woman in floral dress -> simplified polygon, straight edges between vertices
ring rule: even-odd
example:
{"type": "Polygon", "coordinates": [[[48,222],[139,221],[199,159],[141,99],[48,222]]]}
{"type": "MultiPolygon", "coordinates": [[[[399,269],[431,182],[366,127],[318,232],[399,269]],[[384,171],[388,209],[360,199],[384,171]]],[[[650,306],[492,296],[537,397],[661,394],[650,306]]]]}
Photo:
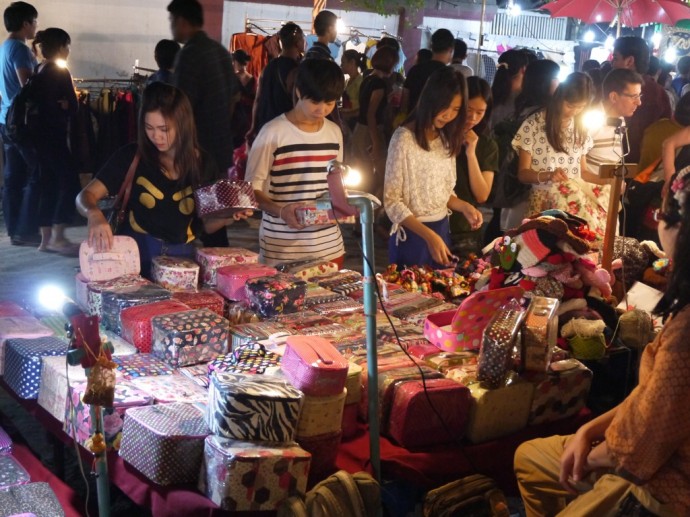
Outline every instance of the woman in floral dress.
{"type": "Polygon", "coordinates": [[[586,156],[594,143],[583,125],[582,118],[583,113],[590,103],[593,91],[591,80],[587,74],[575,72],[560,84],[546,108],[527,118],[514,137],[511,145],[519,154],[518,177],[524,183],[532,185],[528,203],[527,215],[534,215],[548,209],[559,209],[584,219],[599,243],[604,239],[608,199],[601,186],[593,183],[598,179],[586,169],[586,156]]]}

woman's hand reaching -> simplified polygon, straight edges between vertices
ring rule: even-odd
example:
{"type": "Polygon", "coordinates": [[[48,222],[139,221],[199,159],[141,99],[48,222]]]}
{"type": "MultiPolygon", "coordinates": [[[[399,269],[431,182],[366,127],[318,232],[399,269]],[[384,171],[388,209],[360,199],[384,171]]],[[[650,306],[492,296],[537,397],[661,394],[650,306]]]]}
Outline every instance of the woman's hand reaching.
{"type": "Polygon", "coordinates": [[[110,250],[113,245],[113,236],[111,228],[103,213],[99,210],[91,210],[88,214],[87,222],[88,234],[88,244],[98,252],[105,252],[110,250]]]}
{"type": "Polygon", "coordinates": [[[446,244],[440,236],[434,232],[430,232],[432,233],[425,239],[427,244],[428,249],[434,261],[443,265],[451,265],[453,258],[453,256],[446,244]]]}

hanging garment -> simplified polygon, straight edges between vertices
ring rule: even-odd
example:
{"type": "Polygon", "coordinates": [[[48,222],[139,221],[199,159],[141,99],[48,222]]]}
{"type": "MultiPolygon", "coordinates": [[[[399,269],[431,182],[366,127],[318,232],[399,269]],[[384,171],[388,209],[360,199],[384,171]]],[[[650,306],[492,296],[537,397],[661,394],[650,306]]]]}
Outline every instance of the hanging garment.
{"type": "Polygon", "coordinates": [[[268,50],[265,44],[269,38],[266,36],[249,33],[235,33],[231,39],[231,52],[241,49],[247,52],[250,57],[250,60],[247,66],[247,72],[258,78],[269,60],[268,50]]]}

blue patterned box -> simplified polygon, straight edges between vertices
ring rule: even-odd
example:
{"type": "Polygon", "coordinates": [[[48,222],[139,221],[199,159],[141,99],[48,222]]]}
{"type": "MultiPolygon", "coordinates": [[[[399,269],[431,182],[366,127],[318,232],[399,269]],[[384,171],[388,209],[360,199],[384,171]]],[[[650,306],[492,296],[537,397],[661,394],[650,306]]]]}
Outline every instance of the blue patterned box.
{"type": "Polygon", "coordinates": [[[163,375],[172,375],[173,369],[166,363],[154,357],[150,354],[138,354],[134,355],[112,357],[117,366],[117,372],[124,380],[130,380],[142,377],[147,377],[163,375]]]}
{"type": "Polygon", "coordinates": [[[0,490],[4,490],[15,485],[26,484],[30,482],[30,476],[24,468],[10,455],[0,455],[0,490]]]}
{"type": "Polygon", "coordinates": [[[44,337],[33,339],[12,339],[7,341],[5,355],[6,370],[5,375],[5,383],[22,399],[36,399],[38,396],[42,364],[41,357],[66,355],[68,345],[56,337],[44,337]]]}

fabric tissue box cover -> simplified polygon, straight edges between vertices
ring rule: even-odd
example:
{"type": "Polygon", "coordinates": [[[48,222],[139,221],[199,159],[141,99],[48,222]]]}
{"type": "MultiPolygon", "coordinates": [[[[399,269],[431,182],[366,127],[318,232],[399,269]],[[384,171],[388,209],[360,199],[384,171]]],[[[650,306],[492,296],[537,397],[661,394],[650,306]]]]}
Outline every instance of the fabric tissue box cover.
{"type": "Polygon", "coordinates": [[[126,275],[138,275],[140,271],[140,259],[138,245],[132,237],[115,235],[111,249],[106,252],[99,252],[86,241],[81,242],[79,253],[79,261],[81,273],[90,281],[108,281],[126,275]]]}
{"type": "Polygon", "coordinates": [[[153,337],[153,354],[169,363],[172,367],[187,366],[210,361],[227,351],[228,343],[229,321],[206,309],[201,309],[156,316],[152,319],[153,337]]]}
{"type": "MultiPolygon", "coordinates": [[[[119,449],[121,434],[125,417],[125,413],[128,408],[151,405],[154,401],[152,397],[139,390],[130,383],[118,382],[115,387],[115,392],[113,406],[108,408],[103,408],[103,431],[107,450],[119,449]]],[[[73,438],[83,446],[87,448],[91,435],[91,416],[90,405],[83,402],[83,397],[87,386],[85,382],[75,384],[70,386],[67,401],[63,408],[64,430],[67,435],[73,438]]]]}
{"type": "Polygon", "coordinates": [[[38,395],[38,404],[59,421],[64,423],[65,413],[65,409],[69,392],[67,375],[69,375],[69,383],[74,383],[85,382],[87,378],[84,368],[80,365],[75,366],[67,365],[66,356],[51,356],[42,358],[42,365],[38,395]]]}
{"type": "Polygon", "coordinates": [[[208,364],[208,375],[211,375],[213,371],[244,374],[266,374],[271,375],[276,373],[280,369],[281,357],[273,352],[267,351],[264,345],[257,343],[250,343],[236,347],[232,353],[219,356],[208,364]]]}
{"type": "Polygon", "coordinates": [[[425,382],[426,389],[421,381],[407,381],[397,384],[394,388],[392,405],[387,432],[398,444],[406,448],[416,448],[452,442],[463,437],[472,399],[468,388],[457,382],[449,379],[430,379],[425,382]]]}
{"type": "Polygon", "coordinates": [[[126,308],[155,302],[170,299],[172,295],[170,291],[154,284],[146,284],[146,285],[127,287],[122,288],[112,291],[104,292],[102,296],[102,323],[105,328],[121,335],[121,312],[126,308]]]}
{"type": "Polygon", "coordinates": [[[122,311],[120,315],[121,323],[121,335],[132,344],[141,352],[146,353],[150,353],[152,349],[152,320],[154,316],[170,314],[190,310],[190,308],[181,302],[174,300],[164,300],[162,301],[145,304],[127,308],[122,311]]]}
{"type": "Polygon", "coordinates": [[[4,490],[16,485],[26,484],[30,482],[30,476],[24,468],[9,454],[0,455],[0,490],[4,490]]]}
{"type": "Polygon", "coordinates": [[[208,425],[212,432],[225,437],[239,440],[289,442],[294,439],[304,395],[285,380],[274,376],[256,375],[252,376],[214,372],[211,377],[209,392],[209,401],[206,414],[208,425]]]}
{"type": "Polygon", "coordinates": [[[528,382],[516,382],[507,386],[491,390],[484,388],[478,383],[468,384],[473,398],[470,409],[470,413],[465,435],[471,443],[480,443],[511,434],[526,427],[532,403],[534,392],[534,385],[528,382]]]}
{"type": "Polygon", "coordinates": [[[247,299],[245,287],[246,282],[253,278],[276,275],[278,271],[272,267],[256,263],[258,264],[250,264],[225,266],[216,270],[217,280],[217,291],[222,294],[225,298],[235,301],[243,301],[247,299]]]}
{"type": "Polygon", "coordinates": [[[207,309],[221,316],[224,316],[224,309],[225,301],[223,297],[212,289],[201,289],[197,291],[174,291],[172,297],[173,299],[181,302],[188,306],[191,309],[207,309]]]}
{"type": "Polygon", "coordinates": [[[252,185],[248,182],[244,181],[234,181],[226,179],[220,179],[212,184],[195,189],[194,193],[197,215],[201,218],[212,216],[217,217],[230,217],[236,212],[247,209],[257,209],[258,205],[252,185]]]}
{"type": "Polygon", "coordinates": [[[348,362],[328,340],[318,336],[288,336],[287,344],[282,361],[282,370],[293,385],[307,395],[315,397],[323,397],[339,395],[343,392],[348,374],[348,362]]]}
{"type": "Polygon", "coordinates": [[[0,426],[0,455],[9,454],[12,452],[12,441],[10,437],[4,429],[0,426]]]}
{"type": "Polygon", "coordinates": [[[305,396],[302,411],[298,422],[297,433],[297,438],[307,438],[324,434],[334,433],[342,430],[342,422],[343,412],[347,393],[344,388],[339,395],[331,396],[305,396]]]}
{"type": "Polygon", "coordinates": [[[585,406],[592,381],[592,372],[576,359],[569,359],[552,364],[552,369],[546,374],[534,375],[527,377],[535,388],[528,423],[534,425],[553,421],[569,417],[576,414],[585,406]],[[561,369],[561,364],[566,364],[568,369],[561,369]]]}
{"type": "Polygon", "coordinates": [[[102,301],[104,292],[113,291],[122,288],[153,284],[152,282],[138,275],[126,275],[112,280],[100,282],[89,282],[87,286],[87,312],[91,315],[95,315],[102,316],[102,301]]]}
{"type": "Polygon", "coordinates": [[[113,357],[113,361],[117,365],[116,369],[123,379],[128,380],[135,379],[141,377],[146,377],[166,375],[172,375],[173,369],[166,363],[149,354],[136,354],[136,355],[117,357],[113,357]]]}
{"type": "Polygon", "coordinates": [[[128,381],[135,387],[150,396],[154,398],[156,403],[188,402],[191,403],[206,402],[208,398],[208,394],[205,388],[195,382],[187,376],[175,372],[171,375],[152,377],[142,377],[128,381]]]}
{"type": "Polygon", "coordinates": [[[196,261],[200,266],[200,275],[202,284],[210,286],[215,286],[217,282],[217,278],[216,273],[218,268],[235,264],[252,264],[258,262],[259,256],[257,253],[241,248],[207,247],[205,248],[200,248],[196,250],[196,261]]]}
{"type": "Polygon", "coordinates": [[[172,403],[127,409],[122,435],[122,440],[119,455],[150,480],[162,486],[181,483],[197,483],[202,463],[205,436],[210,434],[204,418],[204,408],[197,404],[181,403],[172,403]]]}
{"type": "Polygon", "coordinates": [[[64,512],[57,498],[48,483],[42,482],[37,483],[31,483],[13,486],[5,490],[0,490],[0,515],[7,516],[60,517],[64,517],[64,512]]]}
{"type": "Polygon", "coordinates": [[[5,382],[21,399],[36,399],[38,395],[42,365],[41,358],[47,356],[63,356],[67,354],[67,344],[53,336],[34,339],[11,339],[6,341],[5,360],[5,382]]]}
{"type": "Polygon", "coordinates": [[[204,449],[204,462],[199,481],[199,490],[222,509],[232,511],[251,511],[276,510],[283,501],[291,496],[301,497],[305,495],[311,459],[311,455],[299,447],[297,443],[286,443],[237,441],[212,435],[206,438],[204,449]]]}
{"type": "Polygon", "coordinates": [[[190,259],[180,257],[160,256],[152,258],[151,273],[151,277],[154,282],[169,290],[189,290],[197,288],[199,281],[199,265],[190,259]]]}
{"type": "Polygon", "coordinates": [[[247,281],[245,285],[248,300],[251,304],[263,317],[268,318],[284,313],[297,312],[303,308],[306,291],[306,282],[292,275],[281,273],[276,275],[253,278],[247,281]]]}

